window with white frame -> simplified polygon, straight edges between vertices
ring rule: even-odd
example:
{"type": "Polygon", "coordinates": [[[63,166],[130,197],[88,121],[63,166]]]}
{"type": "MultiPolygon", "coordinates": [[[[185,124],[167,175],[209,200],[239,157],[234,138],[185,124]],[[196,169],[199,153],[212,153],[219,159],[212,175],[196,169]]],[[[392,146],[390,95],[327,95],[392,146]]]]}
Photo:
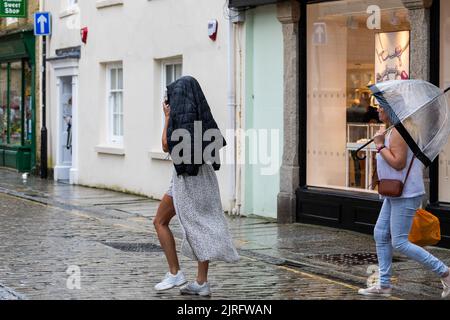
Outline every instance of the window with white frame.
{"type": "MultiPolygon", "coordinates": [[[[80,10],[79,7],[79,1],[77,0],[64,0],[59,2],[61,7],[60,10],[61,11],[59,15],[60,18],[64,18],[73,15],[78,14],[80,10]]],[[[74,21],[73,21],[74,23],[76,22],[74,21]]]]}
{"type": "Polygon", "coordinates": [[[122,64],[108,64],[107,67],[107,87],[108,109],[109,127],[108,132],[109,138],[109,142],[113,144],[123,144],[124,128],[123,123],[124,119],[123,106],[123,69],[122,64]]]}
{"type": "MultiPolygon", "coordinates": [[[[161,101],[163,101],[164,96],[166,88],[169,84],[179,79],[182,75],[182,60],[180,59],[173,59],[169,60],[166,60],[162,61],[162,80],[161,85],[162,83],[161,97],[161,101]]],[[[162,112],[162,125],[164,128],[164,122],[165,120],[164,113],[162,112]]]]}

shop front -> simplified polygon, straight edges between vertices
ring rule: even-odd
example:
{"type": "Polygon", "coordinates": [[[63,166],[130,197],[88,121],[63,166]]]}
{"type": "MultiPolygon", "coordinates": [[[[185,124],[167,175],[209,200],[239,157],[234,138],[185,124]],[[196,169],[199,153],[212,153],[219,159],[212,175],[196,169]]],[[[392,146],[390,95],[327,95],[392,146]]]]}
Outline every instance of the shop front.
{"type": "MultiPolygon", "coordinates": [[[[436,85],[443,89],[450,87],[450,1],[442,0],[434,0],[433,6],[431,32],[433,41],[432,44],[431,68],[432,82],[436,85]]],[[[444,232],[443,240],[448,248],[450,245],[450,232],[449,228],[450,222],[450,140],[446,147],[439,156],[430,169],[430,203],[429,210],[438,215],[444,232]]]]}
{"type": "MultiPolygon", "coordinates": [[[[424,79],[444,89],[450,86],[450,1],[428,0],[313,0],[304,1],[284,0],[277,1],[230,0],[230,6],[241,10],[276,2],[283,26],[284,48],[284,121],[283,162],[280,172],[280,192],[278,196],[277,218],[280,223],[297,222],[322,225],[372,234],[382,205],[376,187],[376,150],[373,144],[362,151],[356,151],[363,145],[379,130],[384,128],[384,124],[379,122],[376,102],[368,89],[370,85],[389,80],[424,79]]],[[[423,172],[427,193],[422,204],[440,219],[442,239],[438,246],[450,247],[450,142],[431,166],[423,172]]]]}
{"type": "Polygon", "coordinates": [[[35,45],[34,36],[32,31],[24,31],[0,37],[0,166],[14,168],[21,172],[29,172],[34,168],[35,164],[35,57],[35,45]]]}
{"type": "MultiPolygon", "coordinates": [[[[300,49],[300,138],[299,147],[300,187],[297,193],[297,221],[372,233],[381,206],[376,187],[376,150],[373,144],[361,152],[356,151],[384,126],[378,119],[376,102],[371,96],[367,86],[388,80],[425,79],[443,87],[450,86],[449,59],[449,35],[450,3],[441,0],[441,11],[437,0],[429,7],[430,1],[374,0],[369,7],[367,1],[355,0],[339,1],[306,1],[301,4],[301,16],[299,33],[300,49]],[[447,36],[441,33],[440,42],[433,35],[443,29],[447,36]]],[[[448,177],[450,145],[425,173],[428,209],[440,217],[443,239],[439,245],[450,246],[450,204],[450,183],[448,177]]]]}

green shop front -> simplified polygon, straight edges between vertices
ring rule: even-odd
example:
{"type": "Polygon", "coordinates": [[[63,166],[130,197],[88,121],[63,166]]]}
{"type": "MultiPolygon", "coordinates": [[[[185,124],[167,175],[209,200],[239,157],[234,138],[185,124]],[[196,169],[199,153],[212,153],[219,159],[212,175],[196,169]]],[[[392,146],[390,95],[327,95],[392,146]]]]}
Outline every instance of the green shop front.
{"type": "Polygon", "coordinates": [[[0,37],[0,167],[7,167],[16,169],[20,172],[29,172],[34,168],[36,163],[35,154],[36,145],[35,136],[35,41],[33,31],[23,31],[17,33],[6,35],[0,37]]]}

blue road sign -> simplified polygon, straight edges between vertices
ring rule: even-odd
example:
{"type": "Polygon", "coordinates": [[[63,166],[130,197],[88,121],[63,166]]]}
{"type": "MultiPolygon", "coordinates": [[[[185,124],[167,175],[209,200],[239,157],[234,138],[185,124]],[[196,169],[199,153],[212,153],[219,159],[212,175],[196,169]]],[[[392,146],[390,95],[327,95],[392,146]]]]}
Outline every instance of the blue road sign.
{"type": "Polygon", "coordinates": [[[46,36],[51,34],[51,16],[50,12],[36,12],[34,15],[34,34],[37,36],[46,36]]]}

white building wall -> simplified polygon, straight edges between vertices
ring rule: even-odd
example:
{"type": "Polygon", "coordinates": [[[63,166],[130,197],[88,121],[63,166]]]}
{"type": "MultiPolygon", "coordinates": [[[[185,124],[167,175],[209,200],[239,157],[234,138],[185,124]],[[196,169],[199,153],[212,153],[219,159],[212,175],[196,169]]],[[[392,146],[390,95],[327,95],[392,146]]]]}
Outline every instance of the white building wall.
{"type": "MultiPolygon", "coordinates": [[[[227,123],[226,96],[227,62],[227,23],[223,11],[225,0],[139,0],[107,1],[79,0],[78,8],[67,12],[66,1],[47,0],[43,9],[53,13],[53,34],[50,40],[50,56],[55,56],[56,49],[81,45],[81,57],[79,61],[78,98],[79,113],[78,134],[79,151],[78,158],[78,184],[124,190],[160,199],[168,187],[173,166],[171,162],[152,158],[150,151],[161,152],[162,119],[159,59],[182,55],[184,75],[191,75],[199,80],[220,128],[225,132],[227,123]],[[124,78],[124,132],[123,155],[106,154],[97,152],[99,146],[107,146],[107,116],[105,62],[123,62],[124,78]],[[210,40],[207,33],[209,19],[218,19],[219,27],[216,43],[210,40]],[[81,42],[80,27],[89,27],[87,45],[81,42]],[[107,3],[116,5],[100,8],[96,6],[107,3]]],[[[49,67],[48,82],[49,108],[50,164],[56,159],[56,135],[54,131],[57,121],[57,101],[56,78],[53,70],[49,67]]],[[[227,166],[223,165],[218,174],[224,206],[227,202],[227,166]]]]}

